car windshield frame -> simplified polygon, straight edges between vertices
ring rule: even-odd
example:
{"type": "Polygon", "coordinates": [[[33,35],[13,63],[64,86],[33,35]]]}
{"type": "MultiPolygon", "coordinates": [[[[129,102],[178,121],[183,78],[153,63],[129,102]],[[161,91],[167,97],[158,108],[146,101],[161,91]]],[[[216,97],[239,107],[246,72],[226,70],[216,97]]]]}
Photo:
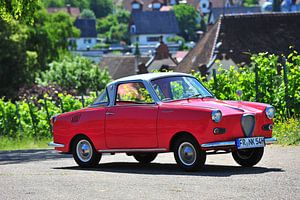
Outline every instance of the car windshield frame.
{"type": "Polygon", "coordinates": [[[89,107],[100,107],[107,106],[109,105],[110,99],[107,88],[105,88],[98,96],[89,107]],[[102,99],[106,98],[104,97],[107,96],[107,102],[96,102],[99,101],[102,97],[102,99]]]}
{"type": "MultiPolygon", "coordinates": [[[[175,76],[171,76],[155,78],[151,80],[150,79],[150,84],[154,91],[158,99],[162,102],[168,102],[184,100],[188,99],[197,98],[215,98],[215,97],[200,81],[196,78],[192,76],[181,76],[177,75],[175,76]],[[194,80],[198,85],[199,83],[200,89],[195,88],[196,91],[198,91],[198,93],[190,96],[177,99],[169,99],[165,100],[160,97],[160,94],[158,94],[155,88],[155,86],[153,82],[156,81],[164,79],[172,79],[175,78],[182,78],[183,81],[185,77],[186,78],[189,78],[194,80]],[[202,93],[200,92],[199,91],[199,90],[203,92],[202,93]]],[[[170,82],[169,83],[170,85],[170,82]]]]}

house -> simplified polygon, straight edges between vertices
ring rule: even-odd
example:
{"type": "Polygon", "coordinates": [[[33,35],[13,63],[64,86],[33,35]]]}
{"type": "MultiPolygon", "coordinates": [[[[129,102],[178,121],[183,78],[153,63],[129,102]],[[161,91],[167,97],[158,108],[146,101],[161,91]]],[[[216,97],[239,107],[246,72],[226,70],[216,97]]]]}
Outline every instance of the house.
{"type": "MultiPolygon", "coordinates": [[[[281,4],[281,11],[284,12],[293,12],[300,11],[300,0],[283,0],[281,4]]],[[[263,12],[272,12],[273,10],[273,1],[271,0],[260,0],[259,3],[261,6],[263,12]]]]}
{"type": "Polygon", "coordinates": [[[80,15],[80,9],[76,7],[71,7],[69,4],[65,7],[60,8],[56,7],[51,7],[47,8],[47,12],[50,13],[64,12],[68,13],[71,17],[78,18],[80,15]]]}
{"type": "Polygon", "coordinates": [[[143,11],[147,11],[160,10],[161,7],[169,5],[173,5],[177,4],[177,0],[123,0],[123,8],[131,12],[131,11],[138,10],[143,11]]]}
{"type": "Polygon", "coordinates": [[[162,71],[167,70],[172,70],[176,69],[178,63],[175,58],[172,57],[170,53],[167,45],[163,43],[162,38],[160,43],[157,47],[155,51],[154,55],[150,56],[140,55],[104,55],[101,60],[100,65],[101,69],[107,68],[112,78],[115,79],[131,75],[147,73],[151,72],[154,70],[162,71]]]}
{"type": "Polygon", "coordinates": [[[162,40],[162,36],[160,40],[160,44],[157,47],[154,55],[145,65],[146,68],[148,72],[151,72],[155,70],[161,71],[168,70],[173,70],[177,67],[178,61],[177,63],[176,59],[172,58],[171,53],[170,55],[168,47],[162,40]]]}
{"type": "Polygon", "coordinates": [[[173,11],[167,11],[163,12],[155,11],[133,11],[131,15],[130,22],[129,21],[130,37],[131,43],[139,43],[139,45],[154,45],[158,44],[161,36],[163,37],[163,43],[167,43],[168,38],[176,36],[179,32],[178,22],[173,11]]]}
{"type": "Polygon", "coordinates": [[[107,68],[113,80],[124,77],[141,73],[147,73],[147,72],[144,68],[145,64],[149,61],[150,57],[148,56],[143,56],[137,57],[133,55],[115,55],[112,54],[108,55],[104,55],[101,60],[100,64],[100,68],[104,69],[107,68]]]}
{"type": "Polygon", "coordinates": [[[76,28],[78,28],[80,31],[80,37],[78,38],[70,38],[69,40],[72,45],[71,46],[75,47],[76,50],[90,50],[94,46],[97,44],[97,39],[96,24],[96,20],[94,19],[81,19],[77,18],[74,24],[76,28]]]}
{"type": "Polygon", "coordinates": [[[214,61],[218,59],[223,68],[227,68],[231,65],[240,65],[242,66],[250,63],[250,54],[263,52],[267,52],[278,55],[287,55],[292,51],[289,46],[293,46],[296,51],[300,52],[300,12],[296,13],[270,13],[248,14],[241,14],[221,16],[219,20],[204,36],[197,44],[178,65],[175,71],[186,72],[190,72],[191,70],[200,71],[203,75],[210,74],[213,69],[217,69],[218,65],[214,61]]]}
{"type": "Polygon", "coordinates": [[[212,6],[211,11],[209,14],[208,20],[208,24],[213,24],[217,22],[221,15],[225,15],[240,14],[249,14],[260,13],[261,11],[261,7],[259,6],[246,7],[240,6],[230,6],[228,7],[213,7],[212,6]]]}

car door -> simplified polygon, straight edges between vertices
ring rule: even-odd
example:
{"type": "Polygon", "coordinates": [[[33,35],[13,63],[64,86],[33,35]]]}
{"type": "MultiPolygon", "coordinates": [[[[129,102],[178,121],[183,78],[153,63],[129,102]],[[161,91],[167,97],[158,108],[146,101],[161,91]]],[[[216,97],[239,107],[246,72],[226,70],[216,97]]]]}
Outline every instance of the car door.
{"type": "Polygon", "coordinates": [[[123,83],[118,85],[116,89],[116,97],[114,105],[106,108],[105,131],[106,144],[108,148],[113,149],[125,149],[148,148],[154,148],[158,146],[157,136],[156,131],[156,126],[158,107],[154,102],[149,93],[142,82],[131,82],[127,83],[123,83]]]}

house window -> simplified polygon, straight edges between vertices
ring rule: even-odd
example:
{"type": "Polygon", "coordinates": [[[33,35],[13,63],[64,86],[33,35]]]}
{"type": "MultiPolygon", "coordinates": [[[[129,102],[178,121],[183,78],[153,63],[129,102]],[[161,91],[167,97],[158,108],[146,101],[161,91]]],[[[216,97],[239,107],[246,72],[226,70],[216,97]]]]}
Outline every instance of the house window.
{"type": "Polygon", "coordinates": [[[152,6],[153,10],[159,10],[161,8],[161,4],[159,3],[153,3],[152,6]]]}
{"type": "Polygon", "coordinates": [[[136,33],[136,26],[135,25],[131,25],[131,33],[136,33]]]}
{"type": "Polygon", "coordinates": [[[136,37],[136,42],[139,42],[139,36],[136,37]]]}
{"type": "Polygon", "coordinates": [[[147,37],[147,42],[158,42],[160,39],[159,35],[158,37],[147,37]]]}
{"type": "Polygon", "coordinates": [[[202,8],[206,8],[206,3],[203,3],[202,6],[202,8]]]}
{"type": "Polygon", "coordinates": [[[141,4],[136,2],[135,2],[133,3],[132,4],[132,10],[140,10],[141,8],[141,4]]]}

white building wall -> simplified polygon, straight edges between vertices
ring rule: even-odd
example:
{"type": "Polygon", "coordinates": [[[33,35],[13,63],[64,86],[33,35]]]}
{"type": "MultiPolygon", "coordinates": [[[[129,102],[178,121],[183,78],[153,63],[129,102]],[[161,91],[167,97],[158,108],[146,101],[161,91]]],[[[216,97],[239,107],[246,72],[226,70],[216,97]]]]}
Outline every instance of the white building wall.
{"type": "Polygon", "coordinates": [[[92,49],[97,43],[97,38],[75,38],[76,42],[76,49],[79,50],[83,50],[92,49]]]}
{"type": "Polygon", "coordinates": [[[143,34],[141,35],[131,35],[131,43],[133,44],[137,42],[140,44],[138,45],[154,45],[160,42],[158,41],[160,40],[154,41],[149,41],[149,39],[154,38],[160,38],[158,37],[163,36],[163,41],[164,43],[168,43],[167,40],[167,38],[176,36],[176,34],[143,34]]]}

